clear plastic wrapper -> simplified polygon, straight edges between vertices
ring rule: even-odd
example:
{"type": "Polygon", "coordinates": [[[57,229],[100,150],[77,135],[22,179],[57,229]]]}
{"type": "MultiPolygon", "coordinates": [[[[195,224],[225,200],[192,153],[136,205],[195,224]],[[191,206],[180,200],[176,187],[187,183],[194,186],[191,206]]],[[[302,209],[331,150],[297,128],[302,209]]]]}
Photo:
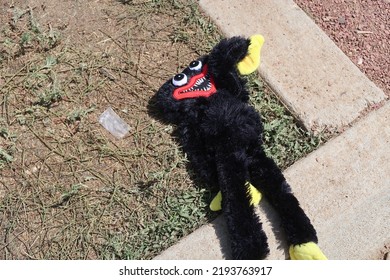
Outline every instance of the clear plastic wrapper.
{"type": "Polygon", "coordinates": [[[99,118],[99,123],[106,129],[114,136],[118,139],[122,139],[129,131],[130,130],[130,126],[123,120],[117,115],[111,107],[110,107],[102,113],[99,118]]]}

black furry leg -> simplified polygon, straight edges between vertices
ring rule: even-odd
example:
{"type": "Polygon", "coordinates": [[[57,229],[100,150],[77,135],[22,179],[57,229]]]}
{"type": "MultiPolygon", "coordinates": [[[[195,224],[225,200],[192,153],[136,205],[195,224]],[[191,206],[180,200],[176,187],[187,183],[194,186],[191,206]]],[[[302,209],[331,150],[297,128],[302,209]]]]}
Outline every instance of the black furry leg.
{"type": "Polygon", "coordinates": [[[287,240],[289,244],[296,245],[312,241],[318,243],[316,232],[309,219],[301,208],[297,199],[291,192],[289,184],[286,181],[281,171],[273,160],[267,157],[262,149],[260,147],[255,150],[251,156],[251,161],[249,166],[250,180],[253,185],[261,191],[281,217],[283,227],[287,236],[287,240]]]}
{"type": "Polygon", "coordinates": [[[266,235],[262,229],[262,225],[254,211],[254,207],[250,206],[245,184],[246,175],[244,161],[239,159],[234,153],[229,154],[224,151],[221,156],[218,156],[217,166],[220,189],[222,193],[222,208],[224,212],[231,241],[232,254],[234,259],[264,259],[269,252],[266,235]]]}

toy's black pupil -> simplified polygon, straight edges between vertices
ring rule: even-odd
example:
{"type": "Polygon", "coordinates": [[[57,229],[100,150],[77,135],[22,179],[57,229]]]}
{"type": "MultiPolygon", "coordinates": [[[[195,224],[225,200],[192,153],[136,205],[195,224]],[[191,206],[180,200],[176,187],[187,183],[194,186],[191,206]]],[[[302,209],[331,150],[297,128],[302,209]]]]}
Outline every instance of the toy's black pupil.
{"type": "Polygon", "coordinates": [[[174,79],[176,81],[180,81],[184,78],[184,74],[181,73],[176,75],[175,74],[174,79]]]}
{"type": "Polygon", "coordinates": [[[200,62],[198,61],[193,61],[190,63],[190,67],[193,68],[198,66],[200,62]]]}

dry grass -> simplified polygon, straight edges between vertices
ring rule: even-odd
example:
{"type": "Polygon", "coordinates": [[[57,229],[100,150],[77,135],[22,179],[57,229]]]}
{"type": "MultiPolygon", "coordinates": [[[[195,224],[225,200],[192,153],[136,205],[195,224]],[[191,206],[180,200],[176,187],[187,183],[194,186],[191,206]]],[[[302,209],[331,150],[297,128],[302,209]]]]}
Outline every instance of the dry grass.
{"type": "MultiPolygon", "coordinates": [[[[187,168],[187,161],[171,134],[174,129],[153,119],[150,112],[154,107],[148,102],[161,84],[195,57],[208,51],[221,37],[212,23],[199,12],[196,1],[105,1],[100,8],[104,16],[92,15],[82,37],[69,27],[45,23],[39,0],[36,7],[11,6],[8,15],[0,19],[8,21],[0,28],[0,249],[0,259],[150,259],[185,235],[214,217],[206,208],[212,194],[194,183],[187,168]],[[129,135],[121,140],[114,139],[98,122],[98,117],[107,107],[112,107],[131,127],[129,135]]],[[[323,139],[309,135],[295,124],[294,120],[271,94],[265,92],[257,76],[251,76],[250,81],[255,105],[265,116],[267,150],[283,168],[318,146],[323,139]]]]}

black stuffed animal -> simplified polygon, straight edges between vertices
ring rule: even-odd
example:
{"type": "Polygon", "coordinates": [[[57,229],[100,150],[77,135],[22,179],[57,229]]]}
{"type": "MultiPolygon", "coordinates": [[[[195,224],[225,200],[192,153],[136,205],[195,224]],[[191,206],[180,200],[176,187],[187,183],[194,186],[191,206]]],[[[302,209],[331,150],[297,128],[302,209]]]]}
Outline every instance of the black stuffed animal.
{"type": "Polygon", "coordinates": [[[254,71],[260,63],[260,51],[263,41],[262,35],[255,35],[248,39],[240,37],[224,39],[212,49],[211,53],[191,62],[187,68],[162,85],[154,98],[164,120],[176,125],[180,143],[190,162],[195,173],[209,186],[218,186],[222,195],[222,209],[225,216],[231,241],[232,255],[234,259],[264,259],[269,252],[266,235],[262,229],[262,225],[254,210],[254,205],[250,203],[250,195],[247,182],[251,184],[265,196],[281,217],[282,225],[290,245],[290,258],[295,259],[326,259],[317,245],[316,231],[293,194],[281,171],[272,159],[267,157],[262,147],[262,134],[263,130],[260,116],[256,110],[248,104],[249,96],[245,81],[239,74],[247,74],[254,71]]]}

